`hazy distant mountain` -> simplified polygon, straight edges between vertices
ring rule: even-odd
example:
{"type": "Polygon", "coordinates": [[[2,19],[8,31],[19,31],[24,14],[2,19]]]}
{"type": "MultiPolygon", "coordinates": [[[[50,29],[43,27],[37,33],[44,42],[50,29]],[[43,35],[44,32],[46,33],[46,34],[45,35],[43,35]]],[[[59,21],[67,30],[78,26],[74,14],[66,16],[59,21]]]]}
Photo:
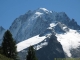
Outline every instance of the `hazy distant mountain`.
{"type": "Polygon", "coordinates": [[[0,28],[0,44],[1,46],[3,36],[5,31],[6,31],[1,25],[0,28]]]}

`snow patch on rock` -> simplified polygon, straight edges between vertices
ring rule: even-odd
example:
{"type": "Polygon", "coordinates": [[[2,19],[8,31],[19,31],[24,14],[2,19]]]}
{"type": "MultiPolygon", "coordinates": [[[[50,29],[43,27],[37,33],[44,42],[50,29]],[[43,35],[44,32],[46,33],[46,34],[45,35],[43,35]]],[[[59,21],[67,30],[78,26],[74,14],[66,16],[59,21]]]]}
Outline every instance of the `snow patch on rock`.
{"type": "Polygon", "coordinates": [[[79,47],[80,45],[80,34],[75,30],[70,29],[69,32],[67,32],[63,34],[56,34],[58,41],[62,44],[64,51],[65,53],[66,51],[66,53],[70,58],[71,56],[70,50],[72,49],[75,49],[79,47]]]}

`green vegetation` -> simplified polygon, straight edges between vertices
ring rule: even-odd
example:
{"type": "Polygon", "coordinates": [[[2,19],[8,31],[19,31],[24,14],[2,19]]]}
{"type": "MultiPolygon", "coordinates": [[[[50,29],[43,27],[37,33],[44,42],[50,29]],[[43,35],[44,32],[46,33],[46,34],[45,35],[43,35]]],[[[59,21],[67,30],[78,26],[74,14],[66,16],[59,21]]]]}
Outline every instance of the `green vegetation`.
{"type": "Polygon", "coordinates": [[[32,47],[34,46],[30,46],[28,52],[28,56],[27,54],[26,60],[38,60],[36,57],[34,48],[32,47]]]}
{"type": "Polygon", "coordinates": [[[17,52],[16,47],[17,49],[16,44],[16,43],[12,37],[12,35],[8,29],[4,34],[3,38],[2,47],[1,45],[2,49],[2,54],[7,57],[12,59],[17,60],[17,52]]]}
{"type": "Polygon", "coordinates": [[[14,60],[9,58],[8,58],[0,54],[0,60],[14,60]]]}

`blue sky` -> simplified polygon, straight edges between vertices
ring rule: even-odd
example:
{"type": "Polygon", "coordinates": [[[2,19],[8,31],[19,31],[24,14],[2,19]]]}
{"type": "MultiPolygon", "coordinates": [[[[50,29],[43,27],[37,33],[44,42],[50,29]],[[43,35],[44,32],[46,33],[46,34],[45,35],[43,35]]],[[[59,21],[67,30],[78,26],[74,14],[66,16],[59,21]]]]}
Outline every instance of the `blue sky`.
{"type": "Polygon", "coordinates": [[[69,18],[70,16],[70,19],[74,18],[80,26],[80,0],[0,0],[0,26],[2,26],[6,29],[8,29],[11,25],[14,20],[15,19],[21,15],[25,14],[28,10],[32,10],[32,11],[37,9],[41,7],[44,8],[45,8],[52,11],[61,12],[65,12],[68,16],[69,18]]]}

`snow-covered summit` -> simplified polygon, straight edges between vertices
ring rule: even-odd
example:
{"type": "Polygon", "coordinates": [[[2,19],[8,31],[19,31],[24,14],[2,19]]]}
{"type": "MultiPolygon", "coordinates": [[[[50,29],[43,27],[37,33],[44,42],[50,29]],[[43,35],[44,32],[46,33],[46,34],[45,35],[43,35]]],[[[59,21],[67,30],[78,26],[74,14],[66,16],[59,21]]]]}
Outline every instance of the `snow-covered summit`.
{"type": "Polygon", "coordinates": [[[46,8],[38,8],[41,10],[48,11],[46,8]]]}
{"type": "Polygon", "coordinates": [[[47,12],[51,12],[45,8],[39,8],[35,11],[42,12],[43,13],[44,12],[49,13],[47,12]]]}

